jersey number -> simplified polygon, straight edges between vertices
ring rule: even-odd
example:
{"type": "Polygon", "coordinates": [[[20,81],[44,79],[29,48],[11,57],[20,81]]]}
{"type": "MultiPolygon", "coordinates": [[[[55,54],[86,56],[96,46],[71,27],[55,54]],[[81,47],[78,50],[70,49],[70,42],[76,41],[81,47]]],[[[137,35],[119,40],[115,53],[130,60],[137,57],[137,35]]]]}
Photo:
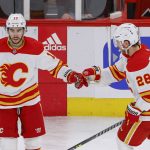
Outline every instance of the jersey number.
{"type": "Polygon", "coordinates": [[[150,84],[150,74],[145,74],[142,76],[137,76],[136,79],[139,86],[143,86],[145,84],[150,84]]]}

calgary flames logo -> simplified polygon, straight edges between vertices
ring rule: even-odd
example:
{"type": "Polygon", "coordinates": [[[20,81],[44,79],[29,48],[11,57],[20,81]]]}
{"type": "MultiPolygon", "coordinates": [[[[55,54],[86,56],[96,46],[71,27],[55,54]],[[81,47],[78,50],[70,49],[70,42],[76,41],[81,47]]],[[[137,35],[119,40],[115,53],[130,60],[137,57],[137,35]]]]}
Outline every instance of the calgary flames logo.
{"type": "Polygon", "coordinates": [[[7,86],[9,85],[14,87],[18,87],[24,83],[26,79],[27,78],[19,78],[18,80],[14,80],[14,75],[17,70],[21,70],[23,74],[24,73],[27,73],[28,71],[28,69],[26,65],[22,63],[17,63],[13,64],[4,64],[1,66],[0,67],[0,80],[1,84],[5,85],[3,86],[7,86]]]}

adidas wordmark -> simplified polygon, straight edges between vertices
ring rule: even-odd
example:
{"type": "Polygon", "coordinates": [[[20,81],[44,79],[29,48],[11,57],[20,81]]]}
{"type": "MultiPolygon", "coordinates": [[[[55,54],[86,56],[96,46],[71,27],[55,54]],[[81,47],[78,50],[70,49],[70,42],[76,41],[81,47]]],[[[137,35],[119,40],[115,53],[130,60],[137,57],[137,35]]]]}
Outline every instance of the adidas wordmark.
{"type": "Polygon", "coordinates": [[[44,48],[44,50],[55,50],[53,51],[57,50],[59,51],[60,50],[66,50],[66,46],[62,44],[62,43],[57,34],[56,33],[52,33],[54,34],[51,34],[51,36],[47,38],[47,40],[43,42],[44,48]]]}

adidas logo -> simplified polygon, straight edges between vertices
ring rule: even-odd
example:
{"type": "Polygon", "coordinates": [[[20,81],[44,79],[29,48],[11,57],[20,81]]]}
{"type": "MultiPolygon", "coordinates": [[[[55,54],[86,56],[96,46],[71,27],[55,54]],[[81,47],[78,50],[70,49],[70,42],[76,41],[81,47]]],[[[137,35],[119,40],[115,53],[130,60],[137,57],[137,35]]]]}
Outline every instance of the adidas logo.
{"type": "Polygon", "coordinates": [[[62,43],[56,33],[55,33],[51,34],[52,35],[48,38],[47,39],[47,40],[43,42],[44,48],[44,50],[54,50],[54,51],[58,50],[58,51],[62,50],[66,50],[66,46],[64,45],[62,45],[62,43]]]}

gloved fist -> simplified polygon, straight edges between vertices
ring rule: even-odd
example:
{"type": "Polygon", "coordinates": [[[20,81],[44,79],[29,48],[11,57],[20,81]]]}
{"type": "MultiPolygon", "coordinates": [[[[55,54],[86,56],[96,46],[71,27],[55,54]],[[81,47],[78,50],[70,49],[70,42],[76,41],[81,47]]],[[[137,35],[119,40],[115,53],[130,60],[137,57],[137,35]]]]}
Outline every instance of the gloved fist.
{"type": "Polygon", "coordinates": [[[101,76],[101,72],[99,67],[97,66],[93,66],[90,68],[85,69],[82,73],[87,79],[89,81],[96,81],[100,80],[101,76]]]}
{"type": "Polygon", "coordinates": [[[86,79],[81,73],[77,73],[77,72],[72,71],[68,74],[67,79],[68,83],[75,83],[75,87],[78,89],[80,89],[83,85],[87,87],[88,87],[88,83],[86,79]]]}
{"type": "Polygon", "coordinates": [[[128,124],[130,123],[128,122],[133,123],[140,121],[139,120],[140,115],[142,112],[140,109],[135,106],[135,102],[133,103],[131,103],[127,105],[127,108],[125,112],[125,119],[127,123],[128,124]]]}

